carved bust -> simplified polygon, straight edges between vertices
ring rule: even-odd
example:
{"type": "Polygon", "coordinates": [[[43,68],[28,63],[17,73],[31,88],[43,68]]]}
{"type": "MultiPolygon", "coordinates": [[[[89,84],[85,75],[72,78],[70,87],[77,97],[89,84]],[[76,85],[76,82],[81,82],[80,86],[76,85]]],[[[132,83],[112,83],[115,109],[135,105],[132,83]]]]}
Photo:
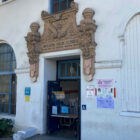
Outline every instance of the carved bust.
{"type": "Polygon", "coordinates": [[[40,33],[38,31],[40,27],[38,23],[32,23],[30,27],[31,29],[31,33],[30,31],[27,35],[27,37],[25,37],[28,45],[27,44],[28,50],[28,52],[39,52],[39,49],[38,44],[40,41],[40,33]]]}
{"type": "Polygon", "coordinates": [[[95,13],[92,9],[88,8],[83,11],[83,15],[84,19],[80,22],[80,25],[90,24],[94,24],[94,23],[93,19],[92,19],[95,13]]]}

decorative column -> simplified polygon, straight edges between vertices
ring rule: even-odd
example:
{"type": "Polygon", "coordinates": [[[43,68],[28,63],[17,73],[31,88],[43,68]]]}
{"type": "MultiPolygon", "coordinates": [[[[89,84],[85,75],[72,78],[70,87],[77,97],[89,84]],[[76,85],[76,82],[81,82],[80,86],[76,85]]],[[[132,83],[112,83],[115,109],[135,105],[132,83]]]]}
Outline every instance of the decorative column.
{"type": "Polygon", "coordinates": [[[39,46],[40,40],[41,36],[40,38],[40,33],[38,31],[40,27],[38,23],[32,23],[30,27],[31,28],[31,32],[29,32],[25,38],[27,42],[28,53],[27,53],[29,58],[30,68],[30,76],[32,80],[32,82],[36,82],[37,80],[38,75],[39,71],[39,57],[40,51],[39,46]]]}
{"type": "Polygon", "coordinates": [[[95,13],[92,9],[88,8],[83,11],[83,15],[84,19],[80,22],[79,32],[80,30],[80,37],[79,41],[80,47],[82,51],[83,59],[83,65],[85,78],[88,82],[89,81],[93,80],[93,76],[95,73],[95,49],[97,44],[95,42],[95,34],[97,26],[96,25],[94,19],[93,21],[93,17],[95,13]]]}

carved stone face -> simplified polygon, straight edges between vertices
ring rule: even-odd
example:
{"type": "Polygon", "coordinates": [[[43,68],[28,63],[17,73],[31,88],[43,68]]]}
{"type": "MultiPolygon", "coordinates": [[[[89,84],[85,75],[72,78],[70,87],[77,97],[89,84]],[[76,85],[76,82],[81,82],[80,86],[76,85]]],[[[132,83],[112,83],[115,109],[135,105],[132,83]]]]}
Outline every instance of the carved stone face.
{"type": "Polygon", "coordinates": [[[85,15],[84,13],[84,18],[87,19],[92,19],[92,15],[90,13],[86,13],[85,15]]]}
{"type": "Polygon", "coordinates": [[[38,32],[39,28],[39,24],[37,23],[32,23],[30,27],[32,32],[38,32]]]}
{"type": "Polygon", "coordinates": [[[84,10],[83,15],[85,19],[92,19],[94,14],[94,11],[92,9],[88,8],[84,10]]]}
{"type": "Polygon", "coordinates": [[[90,59],[84,59],[84,72],[86,75],[90,75],[92,66],[92,60],[90,59]]]}

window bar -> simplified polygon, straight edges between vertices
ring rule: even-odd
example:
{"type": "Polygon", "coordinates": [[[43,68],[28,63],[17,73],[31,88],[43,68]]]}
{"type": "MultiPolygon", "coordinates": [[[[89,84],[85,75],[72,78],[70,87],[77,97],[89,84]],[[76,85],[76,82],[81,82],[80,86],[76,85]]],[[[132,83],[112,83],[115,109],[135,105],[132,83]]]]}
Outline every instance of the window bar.
{"type": "Polygon", "coordinates": [[[66,5],[67,3],[67,8],[69,8],[69,0],[67,0],[67,2],[66,5]]]}
{"type": "Polygon", "coordinates": [[[4,106],[4,113],[6,113],[6,102],[5,102],[1,105],[4,106]]]}
{"type": "Polygon", "coordinates": [[[10,93],[0,93],[0,95],[8,95],[10,93]]]}
{"type": "Polygon", "coordinates": [[[50,6],[51,4],[50,8],[51,6],[50,12],[53,13],[54,13],[54,0],[50,0],[50,6]]]}
{"type": "Polygon", "coordinates": [[[75,63],[77,64],[77,78],[79,75],[79,65],[78,67],[79,63],[75,63]]]}
{"type": "Polygon", "coordinates": [[[11,94],[12,86],[12,75],[10,75],[9,85],[10,83],[9,88],[9,114],[11,114],[11,100],[12,92],[11,94]]]}
{"type": "Polygon", "coordinates": [[[58,63],[58,78],[62,77],[61,76],[60,68],[61,66],[60,65],[62,64],[58,63]]]}
{"type": "Polygon", "coordinates": [[[0,72],[0,75],[7,75],[14,74],[14,72],[10,72],[6,71],[8,72],[0,72]]]}
{"type": "MultiPolygon", "coordinates": [[[[12,93],[13,97],[12,106],[13,113],[11,114],[16,114],[16,105],[15,101],[16,97],[16,75],[14,75],[14,80],[12,75],[12,93]]],[[[11,110],[11,112],[12,112],[12,111],[11,110]]]]}
{"type": "Polygon", "coordinates": [[[0,114],[2,111],[1,112],[2,109],[1,105],[2,105],[0,101],[0,114]]]}
{"type": "Polygon", "coordinates": [[[67,77],[68,74],[67,73],[68,69],[67,71],[67,63],[65,63],[65,76],[67,77]]]}
{"type": "Polygon", "coordinates": [[[71,62],[71,68],[70,66],[71,72],[71,78],[73,75],[73,64],[71,62]]]}
{"type": "MultiPolygon", "coordinates": [[[[11,114],[11,103],[12,89],[12,74],[10,74],[9,87],[9,114],[11,114]]],[[[13,53],[11,53],[11,59],[10,60],[12,60],[12,61],[10,61],[10,70],[12,70],[12,66],[13,59],[13,53]]]]}
{"type": "Polygon", "coordinates": [[[59,0],[59,5],[58,3],[59,9],[60,12],[61,10],[61,1],[63,0],[59,0]]]}

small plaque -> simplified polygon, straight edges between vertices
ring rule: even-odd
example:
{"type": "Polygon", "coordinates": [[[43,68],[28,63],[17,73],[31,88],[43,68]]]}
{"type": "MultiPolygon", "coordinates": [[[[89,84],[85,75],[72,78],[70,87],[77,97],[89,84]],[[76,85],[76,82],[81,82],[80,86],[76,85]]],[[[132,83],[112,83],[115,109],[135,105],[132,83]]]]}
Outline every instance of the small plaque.
{"type": "Polygon", "coordinates": [[[52,113],[53,115],[57,115],[58,114],[58,110],[57,106],[52,106],[52,113]]]}
{"type": "Polygon", "coordinates": [[[30,87],[26,87],[25,90],[25,96],[30,96],[31,94],[31,88],[30,87]]]}
{"type": "Polygon", "coordinates": [[[30,102],[30,96],[25,96],[25,102],[30,102]]]}
{"type": "Polygon", "coordinates": [[[87,109],[86,105],[82,105],[82,110],[87,110],[87,109]]]}

